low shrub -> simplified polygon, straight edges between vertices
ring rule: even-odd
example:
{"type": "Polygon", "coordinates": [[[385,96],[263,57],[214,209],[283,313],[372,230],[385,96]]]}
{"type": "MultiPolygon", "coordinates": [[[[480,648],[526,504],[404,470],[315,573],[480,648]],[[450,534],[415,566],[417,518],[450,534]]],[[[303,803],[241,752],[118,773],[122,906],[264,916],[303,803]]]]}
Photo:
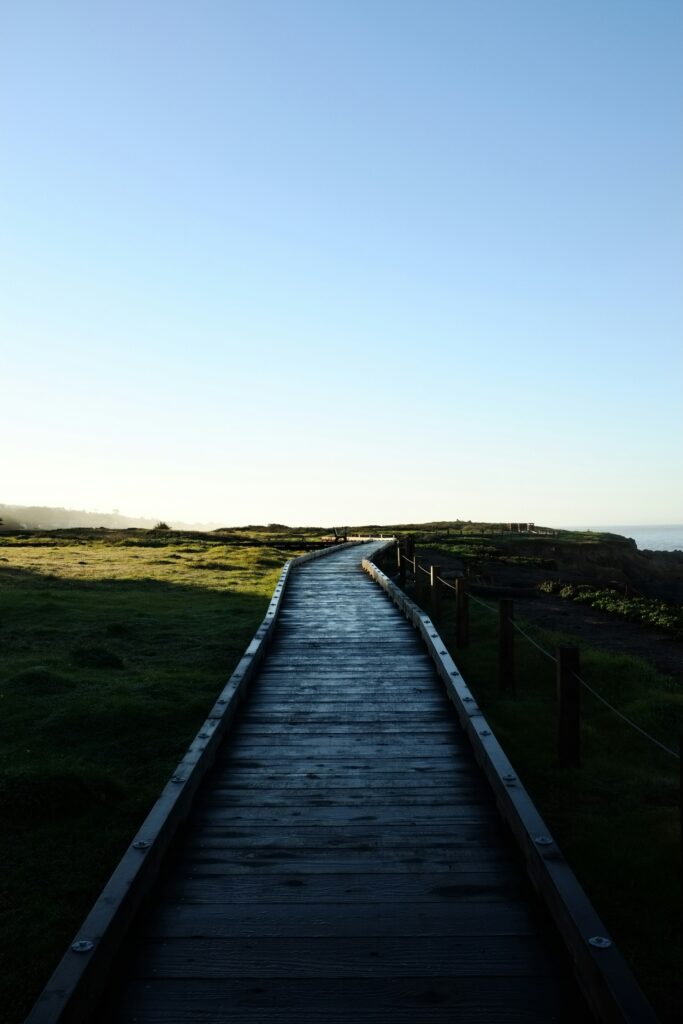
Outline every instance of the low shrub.
{"type": "Polygon", "coordinates": [[[615,614],[630,621],[657,628],[677,638],[683,638],[683,608],[679,605],[671,604],[659,599],[640,597],[626,597],[609,588],[599,588],[582,584],[568,584],[553,580],[545,580],[537,586],[540,591],[551,594],[615,614]]]}

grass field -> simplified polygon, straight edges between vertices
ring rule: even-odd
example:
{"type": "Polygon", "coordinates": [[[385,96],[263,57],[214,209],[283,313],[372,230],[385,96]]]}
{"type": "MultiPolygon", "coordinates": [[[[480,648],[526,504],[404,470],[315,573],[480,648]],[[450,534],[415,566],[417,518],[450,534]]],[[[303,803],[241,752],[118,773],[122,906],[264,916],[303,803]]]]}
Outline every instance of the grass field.
{"type": "Polygon", "coordinates": [[[209,535],[143,532],[63,531],[54,534],[0,535],[0,858],[3,868],[0,878],[0,1020],[5,1024],[21,1021],[230,674],[262,618],[282,566],[310,537],[243,532],[209,535]]]}
{"type": "MultiPolygon", "coordinates": [[[[636,733],[588,693],[582,690],[582,763],[579,769],[557,769],[555,666],[520,635],[515,636],[516,698],[501,694],[498,679],[498,618],[496,602],[488,601],[489,611],[470,601],[471,637],[468,648],[455,648],[455,602],[446,596],[435,624],[514,765],[574,869],[665,1023],[679,1021],[683,995],[681,980],[681,934],[682,912],[678,762],[636,733]]],[[[649,733],[676,751],[683,728],[683,691],[678,683],[636,658],[607,654],[581,645],[581,675],[588,684],[649,733]]],[[[524,627],[550,653],[560,644],[575,644],[572,636],[524,627]]],[[[410,583],[409,592],[431,614],[428,597],[417,598],[410,583]]],[[[386,560],[386,571],[396,571],[393,551],[386,560]]]]}

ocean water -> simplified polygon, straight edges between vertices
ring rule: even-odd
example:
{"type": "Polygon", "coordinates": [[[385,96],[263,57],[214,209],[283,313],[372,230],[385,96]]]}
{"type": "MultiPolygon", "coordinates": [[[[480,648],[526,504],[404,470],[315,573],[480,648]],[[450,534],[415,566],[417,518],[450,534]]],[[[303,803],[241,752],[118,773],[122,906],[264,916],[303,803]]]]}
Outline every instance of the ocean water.
{"type": "Polygon", "coordinates": [[[646,549],[664,551],[683,550],[683,525],[641,526],[617,525],[592,525],[575,528],[587,529],[614,533],[634,539],[638,548],[642,550],[646,549]]]}

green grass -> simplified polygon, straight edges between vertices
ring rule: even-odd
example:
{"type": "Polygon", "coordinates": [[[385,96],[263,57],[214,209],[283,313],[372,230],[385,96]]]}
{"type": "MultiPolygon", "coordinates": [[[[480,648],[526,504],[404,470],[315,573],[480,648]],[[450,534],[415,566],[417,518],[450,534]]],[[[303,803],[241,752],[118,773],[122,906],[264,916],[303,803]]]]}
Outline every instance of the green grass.
{"type": "Polygon", "coordinates": [[[0,842],[0,979],[0,1021],[13,1024],[23,1019],[123,851],[201,723],[262,618],[284,561],[299,549],[306,538],[235,531],[218,536],[143,532],[67,531],[50,534],[0,536],[0,842]]]}
{"type": "MultiPolygon", "coordinates": [[[[503,746],[576,873],[628,960],[664,1022],[678,1021],[683,998],[680,937],[682,906],[679,819],[679,763],[636,733],[586,691],[582,689],[582,761],[579,769],[557,769],[555,666],[522,637],[515,635],[516,697],[505,696],[499,691],[497,608],[489,601],[495,615],[470,601],[471,644],[463,650],[455,648],[455,603],[447,597],[435,624],[503,746]]],[[[683,733],[683,687],[638,658],[608,654],[581,644],[581,676],[588,684],[659,741],[677,751],[679,734],[683,733]]],[[[524,626],[530,634],[551,653],[560,644],[578,644],[574,637],[524,626]]],[[[386,566],[393,573],[392,551],[386,566]]]]}

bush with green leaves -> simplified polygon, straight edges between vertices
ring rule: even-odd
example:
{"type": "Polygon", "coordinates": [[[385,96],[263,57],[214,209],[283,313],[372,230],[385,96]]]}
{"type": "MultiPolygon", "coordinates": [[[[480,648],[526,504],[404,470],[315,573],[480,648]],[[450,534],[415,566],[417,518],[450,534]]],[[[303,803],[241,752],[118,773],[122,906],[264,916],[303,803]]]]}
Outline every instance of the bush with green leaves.
{"type": "Polygon", "coordinates": [[[566,584],[555,580],[545,580],[537,588],[543,592],[551,594],[615,614],[630,621],[658,628],[678,638],[683,638],[683,607],[659,599],[643,597],[626,597],[611,588],[599,588],[587,585],[566,584]]]}

